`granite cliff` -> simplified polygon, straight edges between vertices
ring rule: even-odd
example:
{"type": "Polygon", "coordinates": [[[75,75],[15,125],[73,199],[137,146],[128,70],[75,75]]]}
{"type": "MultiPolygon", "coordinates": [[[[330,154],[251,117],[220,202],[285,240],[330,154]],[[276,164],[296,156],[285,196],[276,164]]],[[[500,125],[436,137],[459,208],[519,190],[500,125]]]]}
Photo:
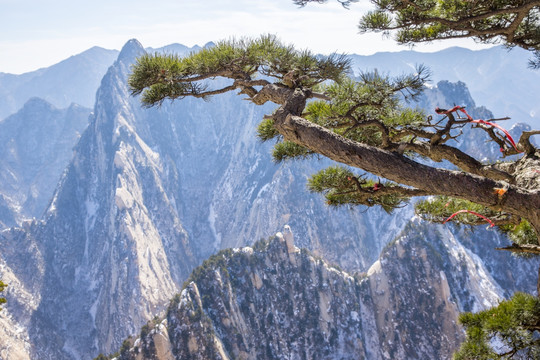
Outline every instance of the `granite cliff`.
{"type": "MultiPolygon", "coordinates": [[[[459,312],[476,310],[495,305],[505,292],[515,290],[516,285],[502,289],[478,255],[460,241],[448,229],[414,221],[409,224],[398,239],[386,247],[381,256],[366,273],[350,274],[305,250],[296,247],[289,227],[269,240],[257,242],[251,247],[224,250],[206,261],[192,273],[183,291],[172,300],[164,318],[156,318],[145,326],[138,337],[126,340],[117,358],[124,360],[147,359],[414,359],[447,359],[456,350],[463,338],[463,333],[456,321],[459,312]]],[[[534,271],[534,266],[515,259],[507,259],[517,271],[534,271]]]]}

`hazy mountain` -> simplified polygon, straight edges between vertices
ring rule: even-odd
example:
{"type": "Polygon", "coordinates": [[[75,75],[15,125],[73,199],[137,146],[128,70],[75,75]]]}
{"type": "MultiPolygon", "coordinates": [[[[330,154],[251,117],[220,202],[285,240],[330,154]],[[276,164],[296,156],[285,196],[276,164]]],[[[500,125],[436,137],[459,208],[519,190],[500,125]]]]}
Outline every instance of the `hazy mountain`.
{"type": "Polygon", "coordinates": [[[7,226],[13,226],[24,218],[41,217],[50,200],[63,171],[71,159],[73,149],[87,125],[91,110],[74,104],[65,109],[58,109],[43,99],[31,98],[17,113],[0,122],[0,222],[7,226]]]}
{"type": "Polygon", "coordinates": [[[108,50],[98,47],[94,47],[50,67],[19,75],[0,73],[0,120],[16,112],[32,97],[39,97],[59,108],[64,108],[76,103],[89,108],[93,107],[95,99],[95,93],[103,76],[118,55],[118,50],[108,50]]]}
{"type": "MultiPolygon", "coordinates": [[[[268,145],[260,144],[254,135],[255,126],[269,108],[256,108],[232,94],[216,98],[212,103],[190,100],[149,110],[141,109],[138,99],[130,97],[126,82],[130,64],[144,49],[135,41],[131,41],[122,50],[116,63],[108,71],[97,94],[96,105],[90,123],[75,149],[73,159],[64,174],[42,223],[37,223],[26,231],[24,237],[37,247],[37,256],[43,259],[40,287],[29,287],[41,300],[23,329],[33,355],[42,358],[78,358],[119,347],[120,342],[166,306],[168,299],[178,291],[194,266],[221,248],[250,243],[275,231],[285,223],[298,224],[299,233],[307,233],[305,245],[355,268],[366,268],[382,248],[399,230],[405,219],[382,217],[379,211],[362,217],[343,208],[340,219],[316,196],[305,194],[305,175],[313,166],[292,164],[276,166],[271,162],[268,145]],[[383,227],[389,229],[374,242],[372,234],[383,227]],[[336,235],[340,238],[336,241],[327,241],[336,235]]],[[[11,241],[21,230],[13,229],[2,234],[4,250],[0,254],[6,256],[15,251],[16,243],[11,241]]],[[[6,271],[21,279],[27,276],[25,266],[5,260],[6,271]]],[[[17,295],[8,288],[8,300],[17,295]]]]}

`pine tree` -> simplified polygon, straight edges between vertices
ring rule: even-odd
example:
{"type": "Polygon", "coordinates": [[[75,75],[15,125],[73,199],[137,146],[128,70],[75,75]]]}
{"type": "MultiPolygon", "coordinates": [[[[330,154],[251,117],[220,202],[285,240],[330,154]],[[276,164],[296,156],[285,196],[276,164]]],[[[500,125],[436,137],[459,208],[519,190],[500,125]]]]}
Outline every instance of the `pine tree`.
{"type": "MultiPolygon", "coordinates": [[[[382,32],[387,35],[392,33],[399,44],[410,44],[455,38],[472,38],[480,43],[504,44],[507,48],[518,47],[531,51],[534,55],[529,64],[531,68],[540,68],[540,1],[451,0],[447,1],[371,0],[376,8],[362,17],[359,26],[361,32],[382,32]]],[[[515,294],[512,298],[491,309],[474,314],[466,313],[461,315],[460,322],[466,328],[467,340],[456,355],[456,359],[511,359],[540,359],[540,272],[539,268],[537,287],[538,298],[524,294],[515,294]]],[[[463,199],[457,199],[443,196],[418,203],[417,210],[423,217],[436,222],[443,222],[459,213],[459,222],[474,225],[487,220],[493,226],[497,225],[501,231],[507,234],[514,244],[503,249],[538,255],[538,228],[526,220],[517,218],[511,223],[497,206],[486,206],[463,199]]],[[[537,179],[540,172],[536,162],[528,162],[527,158],[537,159],[540,154],[536,151],[523,149],[518,146],[515,150],[524,151],[526,156],[509,166],[521,163],[531,165],[530,169],[523,166],[518,177],[529,177],[528,184],[522,188],[538,192],[540,185],[537,179]]],[[[310,2],[323,3],[327,0],[293,0],[297,4],[303,6],[310,2]]],[[[494,192],[504,201],[507,187],[499,187],[494,192]]],[[[345,7],[358,0],[340,1],[345,7]]],[[[536,130],[525,137],[540,133],[536,130]]],[[[496,142],[503,148],[502,143],[492,138],[496,142]]],[[[535,213],[540,212],[537,207],[535,213]]]]}
{"type": "MultiPolygon", "coordinates": [[[[531,136],[540,134],[538,130],[523,133],[517,142],[491,119],[473,119],[461,105],[450,109],[437,109],[434,117],[407,106],[407,102],[418,98],[429,76],[429,70],[420,66],[413,75],[392,78],[376,72],[364,73],[357,79],[350,78],[350,64],[346,57],[334,54],[323,58],[284,44],[271,34],[254,39],[236,39],[218,42],[215,46],[182,58],[172,55],[148,54],[139,58],[129,79],[132,95],[140,95],[143,106],[149,107],[189,96],[204,99],[233,90],[258,106],[272,101],[278,108],[263,119],[258,128],[258,135],[262,141],[276,141],[273,154],[275,161],[323,156],[342,164],[319,171],[308,180],[308,188],[324,195],[329,206],[379,206],[389,212],[417,196],[431,196],[430,200],[418,203],[417,212],[430,220],[444,222],[448,219],[467,224],[476,224],[487,220],[512,239],[513,244],[502,249],[524,254],[540,255],[540,151],[530,141],[531,136]],[[484,163],[451,145],[468,125],[472,125],[471,131],[485,132],[501,152],[502,160],[511,155],[518,155],[517,160],[501,161],[494,164],[484,163]],[[453,164],[458,170],[448,170],[437,165],[445,160],[453,164]],[[228,79],[227,85],[216,88],[214,78],[228,79]]],[[[495,353],[488,342],[492,337],[485,336],[478,341],[483,341],[484,359],[495,353]]],[[[536,319],[524,317],[520,326],[531,329],[536,319]]],[[[523,351],[510,349],[508,354],[519,356],[523,351]]],[[[380,5],[406,2],[380,1],[380,5]]],[[[516,323],[508,322],[510,332],[516,323]]],[[[535,352],[537,342],[530,345],[535,352]]]]}
{"type": "Polygon", "coordinates": [[[510,358],[535,360],[540,358],[540,298],[522,293],[517,293],[509,300],[503,301],[497,306],[475,314],[469,313],[461,313],[459,321],[466,327],[467,338],[455,356],[455,360],[470,359],[492,359],[499,358],[506,359],[510,358]]]}
{"type": "MultiPolygon", "coordinates": [[[[517,143],[488,120],[474,120],[460,105],[448,110],[438,109],[436,117],[428,116],[419,110],[408,108],[404,102],[414,99],[420,95],[429,75],[427,68],[419,67],[414,75],[391,78],[375,72],[362,74],[358,80],[349,79],[349,61],[345,56],[333,55],[323,57],[282,44],[275,36],[267,35],[259,38],[224,41],[183,58],[172,55],[147,54],[139,58],[128,81],[133,95],[140,95],[144,107],[158,105],[167,99],[181,99],[187,96],[204,98],[230,91],[236,91],[258,106],[271,101],[279,106],[273,114],[265,116],[258,129],[258,135],[263,141],[276,140],[274,159],[280,161],[323,155],[344,165],[325,169],[309,178],[308,189],[325,195],[327,204],[334,206],[347,205],[381,206],[389,212],[416,196],[444,196],[433,201],[421,203],[417,211],[434,221],[440,221],[452,215],[452,211],[460,207],[489,218],[503,231],[510,234],[515,243],[507,250],[540,254],[540,152],[529,140],[540,131],[524,132],[517,143]],[[518,160],[485,164],[451,145],[466,125],[473,125],[472,131],[486,132],[501,151],[501,157],[520,154],[518,160]],[[229,79],[228,86],[213,88],[210,80],[218,77],[229,79]],[[450,162],[461,171],[446,170],[436,165],[444,160],[450,162]],[[432,163],[418,162],[417,158],[428,158],[432,163]],[[368,172],[382,179],[374,182],[368,172]],[[354,172],[351,168],[357,168],[368,173],[354,172]]],[[[479,221],[474,217],[458,215],[455,221],[475,224],[479,221]]]]}

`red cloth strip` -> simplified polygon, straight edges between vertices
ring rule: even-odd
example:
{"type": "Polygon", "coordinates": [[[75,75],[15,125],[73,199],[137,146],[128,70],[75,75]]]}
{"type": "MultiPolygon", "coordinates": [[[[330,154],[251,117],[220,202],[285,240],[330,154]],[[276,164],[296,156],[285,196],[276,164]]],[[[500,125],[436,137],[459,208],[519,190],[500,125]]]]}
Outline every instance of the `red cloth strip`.
{"type": "Polygon", "coordinates": [[[456,212],[446,219],[443,223],[444,224],[450,220],[457,215],[461,213],[469,213],[477,216],[484,219],[488,222],[490,223],[490,227],[494,227],[494,223],[491,220],[484,216],[476,212],[470,210],[466,210],[464,209],[456,212]]]}

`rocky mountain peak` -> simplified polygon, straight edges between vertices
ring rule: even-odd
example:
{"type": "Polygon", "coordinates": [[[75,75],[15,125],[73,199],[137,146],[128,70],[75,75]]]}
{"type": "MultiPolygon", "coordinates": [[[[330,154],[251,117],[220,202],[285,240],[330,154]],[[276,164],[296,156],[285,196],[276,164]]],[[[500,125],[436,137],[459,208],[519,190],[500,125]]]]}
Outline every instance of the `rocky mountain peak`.
{"type": "Polygon", "coordinates": [[[141,55],[145,52],[144,48],[140,42],[136,39],[130,39],[122,48],[118,57],[118,61],[120,61],[129,64],[133,63],[134,59],[141,55]]]}
{"type": "Polygon", "coordinates": [[[452,82],[445,80],[437,82],[437,88],[445,94],[446,99],[450,100],[457,105],[465,106],[468,108],[472,108],[476,107],[474,100],[472,98],[468,88],[466,84],[462,81],[452,82]]]}

